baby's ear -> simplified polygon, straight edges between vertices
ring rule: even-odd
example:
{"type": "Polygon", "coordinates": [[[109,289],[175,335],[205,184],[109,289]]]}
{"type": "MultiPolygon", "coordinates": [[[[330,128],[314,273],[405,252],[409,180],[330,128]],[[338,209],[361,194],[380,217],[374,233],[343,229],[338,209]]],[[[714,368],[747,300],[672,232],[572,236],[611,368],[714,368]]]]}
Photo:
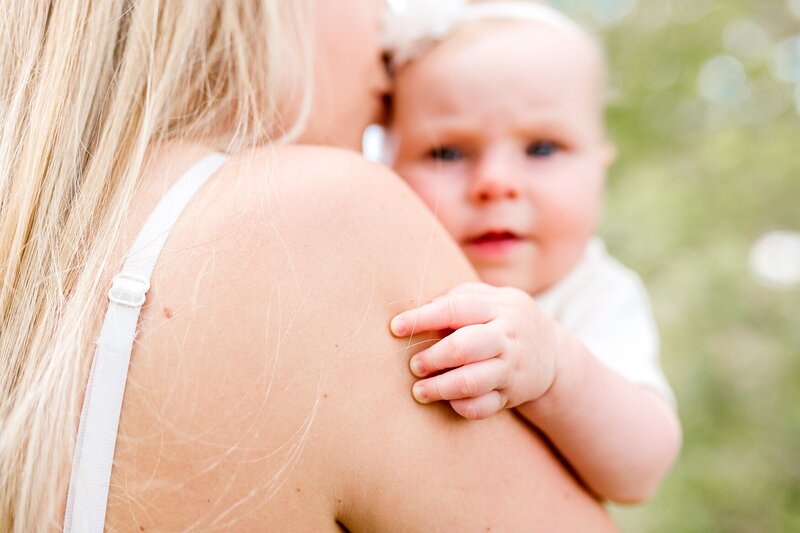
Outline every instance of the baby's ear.
{"type": "Polygon", "coordinates": [[[615,161],[617,157],[617,148],[615,144],[607,140],[602,147],[602,163],[606,169],[610,167],[615,161]]]}

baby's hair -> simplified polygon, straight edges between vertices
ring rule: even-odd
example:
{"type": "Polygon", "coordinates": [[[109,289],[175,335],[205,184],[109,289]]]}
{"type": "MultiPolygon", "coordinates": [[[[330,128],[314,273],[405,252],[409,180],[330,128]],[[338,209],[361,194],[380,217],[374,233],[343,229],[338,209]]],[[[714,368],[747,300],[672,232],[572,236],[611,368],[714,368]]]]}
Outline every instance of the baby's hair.
{"type": "Polygon", "coordinates": [[[587,37],[587,32],[573,20],[559,11],[547,5],[521,0],[513,0],[509,1],[484,2],[467,4],[460,22],[464,23],[474,21],[498,19],[506,19],[536,22],[573,35],[587,37]]]}
{"type": "Polygon", "coordinates": [[[386,30],[383,45],[389,57],[392,69],[396,71],[406,64],[420,57],[431,48],[454,34],[457,30],[470,23],[497,20],[535,22],[586,41],[591,44],[602,61],[603,54],[597,39],[588,31],[576,22],[558,10],[547,5],[531,1],[519,0],[468,2],[464,0],[406,0],[405,9],[395,10],[386,21],[386,30]]]}

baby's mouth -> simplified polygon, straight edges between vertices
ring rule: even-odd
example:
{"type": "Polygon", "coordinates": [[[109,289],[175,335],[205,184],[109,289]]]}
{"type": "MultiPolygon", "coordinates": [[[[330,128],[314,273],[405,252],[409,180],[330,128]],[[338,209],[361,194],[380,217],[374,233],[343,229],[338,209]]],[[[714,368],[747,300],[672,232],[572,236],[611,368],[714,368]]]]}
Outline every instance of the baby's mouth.
{"type": "Polygon", "coordinates": [[[523,237],[510,231],[490,231],[470,238],[464,241],[464,250],[471,259],[482,262],[504,262],[510,259],[512,255],[524,241],[523,237]]]}
{"type": "Polygon", "coordinates": [[[483,245],[507,243],[519,241],[522,238],[510,231],[491,231],[471,238],[466,241],[467,244],[476,245],[483,245]]]}

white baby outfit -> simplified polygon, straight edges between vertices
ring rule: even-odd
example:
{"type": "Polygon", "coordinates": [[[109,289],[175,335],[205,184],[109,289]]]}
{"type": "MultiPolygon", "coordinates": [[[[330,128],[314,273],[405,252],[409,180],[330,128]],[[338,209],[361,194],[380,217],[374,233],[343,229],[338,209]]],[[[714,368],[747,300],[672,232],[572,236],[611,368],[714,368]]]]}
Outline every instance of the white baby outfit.
{"type": "Polygon", "coordinates": [[[590,241],[581,261],[568,275],[534,299],[542,310],[585,344],[598,360],[632,382],[647,386],[659,392],[675,406],[674,395],[660,367],[659,360],[659,337],[647,294],[642,282],[637,274],[609,255],[602,240],[596,237],[590,241]]]}

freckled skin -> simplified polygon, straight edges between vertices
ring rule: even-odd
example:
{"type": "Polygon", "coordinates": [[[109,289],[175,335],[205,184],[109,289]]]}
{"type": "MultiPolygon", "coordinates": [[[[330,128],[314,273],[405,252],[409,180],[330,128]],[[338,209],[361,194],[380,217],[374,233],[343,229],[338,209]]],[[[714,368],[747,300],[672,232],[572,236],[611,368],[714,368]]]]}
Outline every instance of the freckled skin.
{"type": "Polygon", "coordinates": [[[606,170],[613,157],[613,149],[606,140],[602,116],[603,69],[598,50],[587,40],[533,22],[502,22],[469,26],[398,72],[395,117],[390,133],[396,150],[394,168],[437,215],[462,248],[484,281],[498,286],[514,286],[534,295],[563,277],[577,262],[597,225],[606,170]],[[481,256],[469,242],[475,235],[504,229],[521,238],[512,252],[497,258],[481,256]]]}

